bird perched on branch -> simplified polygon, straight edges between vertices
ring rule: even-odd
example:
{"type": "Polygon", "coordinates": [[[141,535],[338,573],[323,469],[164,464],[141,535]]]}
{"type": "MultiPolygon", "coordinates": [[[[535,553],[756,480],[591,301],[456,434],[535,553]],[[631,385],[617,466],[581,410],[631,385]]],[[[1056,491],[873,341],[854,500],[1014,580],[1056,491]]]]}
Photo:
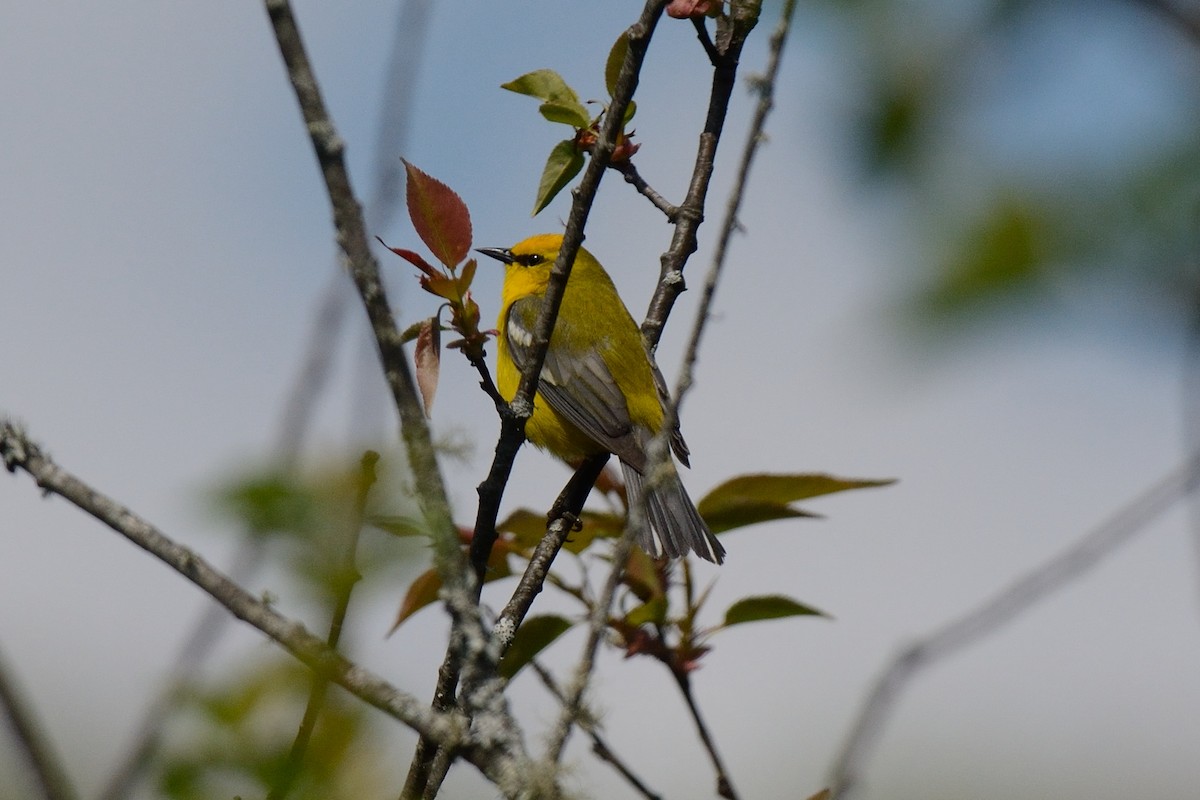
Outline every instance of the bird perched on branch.
{"type": "MultiPolygon", "coordinates": [[[[650,523],[637,543],[652,556],[681,557],[690,551],[719,565],[726,554],[687,494],[672,460],[668,456],[660,474],[649,476],[648,449],[654,436],[662,430],[665,418],[664,404],[669,398],[663,378],[650,357],[640,331],[601,264],[587,250],[579,248],[549,344],[526,433],[528,440],[569,462],[608,451],[620,458],[631,508],[644,494],[650,523]]],[[[533,331],[563,236],[543,233],[508,248],[483,248],[478,251],[506,264],[499,318],[497,388],[508,402],[515,398],[523,368],[532,357],[533,331]]],[[[688,450],[677,428],[671,432],[671,447],[681,463],[688,465],[688,450]]]]}

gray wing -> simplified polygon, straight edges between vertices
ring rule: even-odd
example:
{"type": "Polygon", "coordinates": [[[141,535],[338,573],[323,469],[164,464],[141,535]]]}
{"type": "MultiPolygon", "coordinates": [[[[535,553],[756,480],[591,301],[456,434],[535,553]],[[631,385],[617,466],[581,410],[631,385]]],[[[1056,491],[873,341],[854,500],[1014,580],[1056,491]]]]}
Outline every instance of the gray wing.
{"type": "MultiPolygon", "coordinates": [[[[581,357],[561,352],[552,346],[546,356],[541,373],[538,391],[550,407],[594,441],[639,471],[644,468],[645,460],[642,437],[632,424],[624,397],[606,364],[597,352],[589,352],[581,357]]],[[[507,343],[514,362],[522,371],[529,360],[533,337],[531,332],[541,304],[540,298],[528,297],[514,302],[510,308],[506,328],[507,343]]]]}
{"type": "MultiPolygon", "coordinates": [[[[666,381],[652,354],[650,360],[655,386],[661,404],[664,409],[670,408],[672,400],[666,381]]],[[[683,437],[677,420],[671,433],[670,444],[673,451],[680,462],[690,468],[689,456],[690,451],[683,437]]]]}

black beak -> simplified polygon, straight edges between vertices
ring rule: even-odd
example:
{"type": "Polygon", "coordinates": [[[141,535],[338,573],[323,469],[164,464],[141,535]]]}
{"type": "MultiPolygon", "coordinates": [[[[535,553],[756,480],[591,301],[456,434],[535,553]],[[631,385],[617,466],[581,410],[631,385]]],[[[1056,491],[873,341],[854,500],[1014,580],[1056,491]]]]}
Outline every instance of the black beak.
{"type": "Polygon", "coordinates": [[[510,264],[514,262],[514,257],[512,253],[509,249],[503,248],[486,247],[484,248],[477,248],[475,251],[498,260],[506,264],[510,264]]]}

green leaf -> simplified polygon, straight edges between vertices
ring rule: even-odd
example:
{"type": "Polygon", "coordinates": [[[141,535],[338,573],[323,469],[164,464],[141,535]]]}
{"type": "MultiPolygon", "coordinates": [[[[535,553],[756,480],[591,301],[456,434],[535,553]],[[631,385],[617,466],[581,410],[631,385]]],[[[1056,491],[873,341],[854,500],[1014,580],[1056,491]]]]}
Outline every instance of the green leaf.
{"type": "Polygon", "coordinates": [[[580,516],[583,530],[572,532],[564,546],[565,550],[577,554],[588,548],[596,538],[608,539],[617,538],[623,534],[625,521],[623,517],[609,513],[585,511],[580,516]]]}
{"type": "Polygon", "coordinates": [[[574,108],[579,116],[585,119],[589,118],[586,108],[581,103],[577,94],[563,79],[558,73],[548,69],[541,69],[521,76],[500,86],[504,89],[540,99],[545,103],[574,108]]]}
{"type": "Polygon", "coordinates": [[[463,266],[462,272],[459,276],[457,282],[461,295],[465,295],[470,288],[477,270],[477,260],[473,258],[467,260],[463,266]]]}
{"type": "Polygon", "coordinates": [[[525,508],[521,508],[514,511],[496,526],[498,532],[514,534],[516,545],[525,548],[534,548],[546,534],[547,524],[546,516],[525,508]]]}
{"type": "Polygon", "coordinates": [[[470,251],[472,228],[469,213],[461,198],[445,184],[429,176],[404,160],[407,176],[407,201],[410,217],[418,235],[438,260],[448,267],[453,267],[463,260],[470,251]]]}
{"type": "Polygon", "coordinates": [[[966,310],[979,303],[1028,289],[1044,276],[1058,234],[1054,212],[1028,198],[999,197],[980,219],[975,220],[961,238],[961,243],[942,265],[937,283],[926,294],[923,310],[944,313],[966,310]]]}
{"type": "Polygon", "coordinates": [[[635,607],[625,615],[624,620],[627,624],[635,627],[645,624],[663,624],[666,620],[668,605],[666,595],[661,595],[635,607]]]}
{"type": "Polygon", "coordinates": [[[656,598],[665,596],[665,591],[654,560],[640,548],[634,547],[630,552],[622,581],[629,589],[631,593],[644,603],[649,602],[656,598]]]}
{"type": "Polygon", "coordinates": [[[537,216],[554,198],[578,173],[582,168],[585,159],[572,140],[564,140],[554,147],[547,161],[540,181],[532,216],[537,216]]]}
{"type": "Polygon", "coordinates": [[[827,617],[828,615],[814,608],[782,595],[764,595],[744,598],[736,602],[727,610],[722,627],[729,627],[733,625],[750,622],[806,615],[827,617]]]}
{"type": "Polygon", "coordinates": [[[566,124],[578,129],[590,127],[592,121],[585,108],[549,102],[545,102],[539,107],[539,111],[545,119],[552,122],[566,124]]]}
{"type": "Polygon", "coordinates": [[[607,90],[610,97],[615,94],[617,81],[628,50],[629,41],[627,31],[619,36],[610,50],[607,58],[605,70],[605,81],[607,90]]]}
{"type": "Polygon", "coordinates": [[[882,486],[893,483],[894,479],[847,479],[824,474],[754,474],[735,477],[723,483],[704,496],[696,506],[714,533],[776,519],[817,516],[811,513],[789,506],[794,501],[847,490],[882,486]]]}
{"type": "Polygon", "coordinates": [[[281,474],[266,474],[244,480],[221,490],[218,500],[223,507],[238,518],[254,533],[259,535],[281,532],[297,532],[305,530],[318,513],[318,498],[303,486],[281,474]]]}
{"type": "Polygon", "coordinates": [[[420,520],[415,518],[402,516],[374,516],[368,520],[371,525],[399,537],[424,537],[428,535],[428,531],[420,520]]]}
{"type": "Polygon", "coordinates": [[[759,503],[747,503],[734,507],[722,508],[715,511],[702,512],[702,516],[712,532],[715,534],[739,528],[780,519],[799,518],[820,518],[821,515],[790,507],[785,504],[759,503]]]}
{"type": "Polygon", "coordinates": [[[573,626],[573,622],[563,617],[552,615],[528,617],[518,629],[510,647],[498,666],[498,672],[501,677],[510,680],[541,651],[573,626]]]}

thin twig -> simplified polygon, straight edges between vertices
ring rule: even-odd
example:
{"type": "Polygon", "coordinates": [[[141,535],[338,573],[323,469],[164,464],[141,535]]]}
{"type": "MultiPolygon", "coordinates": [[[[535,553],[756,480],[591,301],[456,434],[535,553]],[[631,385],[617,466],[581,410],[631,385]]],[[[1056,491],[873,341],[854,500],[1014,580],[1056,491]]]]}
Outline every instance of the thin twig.
{"type": "Polygon", "coordinates": [[[448,590],[469,590],[470,580],[465,568],[450,508],[424,412],[381,279],[378,264],[371,251],[360,207],[352,187],[344,158],[344,144],[328,114],[288,0],[265,0],[265,5],[316,155],[331,205],[338,242],[369,319],[378,347],[381,364],[400,418],[401,430],[417,493],[434,548],[437,567],[448,590]]]}
{"type": "MultiPolygon", "coordinates": [[[[697,231],[703,220],[705,204],[716,152],[727,115],[740,57],[746,39],[754,25],[754,20],[743,18],[746,13],[754,12],[755,3],[733,2],[730,9],[731,18],[722,22],[723,32],[718,41],[725,40],[722,50],[720,44],[705,48],[714,66],[708,110],[704,127],[701,134],[691,180],[684,200],[677,210],[675,228],[669,249],[661,257],[660,277],[640,330],[652,352],[656,348],[675,300],[684,291],[683,270],[688,259],[697,249],[697,231]]],[[[701,41],[710,43],[706,29],[701,41]]],[[[696,21],[698,30],[703,29],[704,21],[696,21]]]]}
{"type": "Polygon", "coordinates": [[[0,657],[0,716],[7,717],[17,748],[25,757],[34,775],[42,796],[46,800],[75,800],[78,796],[62,764],[55,753],[51,742],[44,732],[31,707],[26,702],[7,663],[0,657]]]}
{"type": "MultiPolygon", "coordinates": [[[[786,0],[778,23],[770,38],[768,63],[764,75],[755,81],[759,99],[743,150],[733,188],[727,203],[720,234],[695,317],[673,399],[669,406],[664,430],[672,430],[677,424],[680,405],[692,386],[695,366],[717,287],[726,263],[730,239],[739,226],[738,217],[748,183],[751,166],[764,137],[765,124],[773,105],[773,96],[784,47],[797,4],[795,0],[786,0]]],[[[672,665],[672,672],[695,723],[699,735],[715,770],[718,795],[733,800],[738,797],[730,776],[712,736],[702,717],[691,688],[689,673],[672,665]]]]}
{"type": "Polygon", "coordinates": [[[610,610],[638,531],[648,524],[644,504],[632,504],[629,510],[629,516],[624,534],[617,542],[612,554],[612,565],[604,586],[588,617],[588,637],[571,681],[564,692],[563,707],[558,720],[551,733],[545,759],[549,765],[559,764],[574,725],[579,721],[583,702],[583,696],[589,683],[598,647],[608,625],[610,610]]]}
{"type": "Polygon", "coordinates": [[[494,522],[503,488],[507,481],[516,452],[524,440],[524,423],[533,412],[533,399],[571,269],[584,237],[584,229],[595,197],[609,163],[629,104],[637,87],[642,63],[655,27],[667,0],[648,0],[638,21],[627,30],[628,49],[588,163],[579,184],[572,192],[573,199],[559,252],[551,271],[539,314],[534,327],[529,361],[524,366],[520,383],[510,406],[512,415],[502,421],[502,430],[489,480],[480,485],[481,517],[488,516],[491,525],[477,526],[472,544],[471,559],[478,573],[485,568],[495,536],[494,522]],[[503,458],[507,463],[507,469],[495,463],[503,458]]]}
{"type": "Polygon", "coordinates": [[[738,800],[738,796],[712,736],[702,716],[691,689],[689,673],[681,669],[676,669],[672,672],[695,724],[697,731],[715,769],[717,784],[716,790],[719,796],[732,800],[738,800]]]}
{"type": "MultiPolygon", "coordinates": [[[[168,673],[168,679],[140,720],[135,735],[96,800],[122,800],[131,794],[135,784],[159,747],[163,724],[175,706],[175,697],[197,674],[232,619],[222,607],[214,604],[206,606],[179,650],[168,673]]],[[[345,275],[339,271],[323,293],[314,319],[307,349],[283,410],[272,461],[288,471],[293,468],[303,448],[316,404],[328,383],[336,344],[349,303],[345,275]]],[[[245,533],[229,563],[231,580],[244,586],[258,570],[264,559],[264,538],[245,533]]]]}
{"type": "MultiPolygon", "coordinates": [[[[325,644],[332,650],[338,649],[353,590],[361,577],[357,567],[357,552],[360,533],[364,523],[369,493],[377,478],[376,468],[380,454],[368,450],[362,457],[356,483],[356,494],[352,516],[347,522],[343,562],[336,578],[336,599],[325,644]]],[[[324,707],[329,685],[328,679],[322,673],[314,672],[311,677],[310,691],[301,723],[277,782],[268,794],[268,800],[281,800],[286,797],[301,769],[320,714],[324,707]]]]}
{"type": "Polygon", "coordinates": [[[797,4],[796,0],[786,0],[780,18],[769,40],[769,53],[767,66],[763,75],[752,82],[759,96],[742,153],[734,183],[726,207],[710,269],[707,275],[677,385],[672,417],[677,420],[679,405],[692,386],[694,370],[702,338],[710,317],[710,312],[717,287],[727,261],[729,247],[733,234],[740,229],[739,216],[754,159],[765,138],[765,125],[773,106],[773,98],[784,47],[797,4]]]}
{"type": "Polygon", "coordinates": [[[833,763],[830,800],[843,800],[851,795],[895,704],[911,680],[923,670],[991,634],[1084,574],[1142,531],[1158,516],[1200,484],[1200,452],[1196,454],[1064,551],[1038,566],[980,605],[927,636],[903,648],[886,667],[865,700],[848,738],[833,763]]]}
{"type": "Polygon", "coordinates": [[[587,458],[576,471],[556,501],[550,516],[553,520],[536,548],[518,585],[493,627],[499,656],[503,655],[537,595],[541,591],[555,557],[569,536],[593,485],[609,459],[610,454],[604,453],[587,458]]]}
{"type": "Polygon", "coordinates": [[[412,122],[415,118],[413,108],[426,48],[430,38],[427,34],[432,13],[432,0],[402,0],[396,16],[389,57],[382,88],[376,106],[380,117],[373,148],[373,186],[366,205],[366,218],[369,231],[378,231],[395,219],[403,198],[403,165],[398,155],[406,150],[412,122]]]}
{"type": "Polygon", "coordinates": [[[715,67],[721,61],[721,55],[714,44],[706,26],[705,19],[700,17],[693,17],[691,20],[697,34],[697,37],[709,58],[711,64],[715,67]]]}
{"type": "Polygon", "coordinates": [[[678,219],[679,208],[668,201],[658,192],[650,186],[640,174],[631,160],[626,159],[610,163],[610,168],[622,174],[625,180],[647,199],[666,216],[668,222],[673,223],[678,219]]]}
{"type": "Polygon", "coordinates": [[[1200,14],[1193,3],[1190,10],[1170,0],[1133,0],[1138,4],[1146,7],[1158,13],[1192,39],[1194,43],[1200,43],[1200,14]]]}
{"type": "MultiPolygon", "coordinates": [[[[661,796],[651,790],[613,750],[601,734],[591,715],[584,712],[579,718],[579,725],[591,739],[593,753],[599,758],[609,764],[646,800],[662,800],[661,796]]],[[[535,659],[529,663],[548,690],[561,702],[565,702],[565,696],[551,673],[535,659]]]]}
{"type": "MultiPolygon", "coordinates": [[[[660,280],[641,330],[651,350],[657,345],[674,300],[682,290],[682,268],[687,259],[696,249],[696,231],[701,221],[716,150],[728,111],[729,101],[742,47],[757,18],[747,17],[742,7],[752,4],[734,2],[731,6],[731,17],[722,21],[724,35],[723,49],[717,48],[721,58],[716,60],[708,113],[687,198],[679,208],[671,248],[663,255],[660,280]]],[[[596,650],[607,626],[609,613],[636,532],[647,523],[644,502],[630,506],[625,533],[615,549],[612,568],[600,597],[589,616],[589,634],[557,724],[551,734],[546,759],[555,764],[560,760],[575,721],[594,665],[596,650]]],[[[671,403],[663,428],[650,444],[647,460],[647,495],[666,470],[658,468],[670,458],[669,440],[677,418],[675,403],[671,403]]]]}

